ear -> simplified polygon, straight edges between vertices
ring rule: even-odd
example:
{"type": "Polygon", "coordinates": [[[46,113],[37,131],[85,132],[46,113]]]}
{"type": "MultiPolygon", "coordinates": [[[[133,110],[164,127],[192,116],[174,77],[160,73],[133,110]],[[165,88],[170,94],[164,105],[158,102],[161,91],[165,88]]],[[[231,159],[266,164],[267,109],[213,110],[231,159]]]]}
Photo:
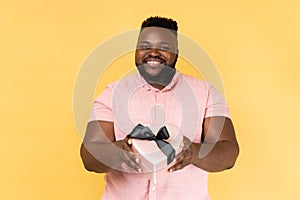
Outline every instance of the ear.
{"type": "Polygon", "coordinates": [[[178,55],[178,48],[177,51],[175,59],[175,63],[177,63],[178,55]]]}
{"type": "Polygon", "coordinates": [[[176,55],[176,60],[177,60],[179,53],[179,49],[176,49],[175,53],[176,55]]]}

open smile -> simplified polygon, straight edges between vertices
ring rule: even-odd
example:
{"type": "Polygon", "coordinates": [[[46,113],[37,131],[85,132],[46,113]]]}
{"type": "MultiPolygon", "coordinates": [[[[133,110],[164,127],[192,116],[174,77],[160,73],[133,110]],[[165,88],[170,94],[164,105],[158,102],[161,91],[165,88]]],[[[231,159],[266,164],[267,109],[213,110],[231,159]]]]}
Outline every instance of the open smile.
{"type": "Polygon", "coordinates": [[[165,63],[162,59],[145,59],[143,62],[143,63],[148,65],[152,67],[156,67],[160,66],[165,63]]]}

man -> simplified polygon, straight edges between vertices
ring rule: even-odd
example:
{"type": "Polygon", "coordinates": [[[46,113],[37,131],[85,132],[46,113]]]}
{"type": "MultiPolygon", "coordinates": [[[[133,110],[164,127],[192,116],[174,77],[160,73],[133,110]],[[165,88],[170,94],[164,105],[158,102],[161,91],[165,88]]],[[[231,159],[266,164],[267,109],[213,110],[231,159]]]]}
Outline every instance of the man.
{"type": "Polygon", "coordinates": [[[95,101],[81,150],[81,155],[84,165],[87,170],[99,173],[106,173],[106,187],[102,199],[128,199],[132,200],[157,199],[193,199],[204,200],[209,199],[207,188],[207,180],[208,172],[216,172],[225,170],[233,167],[239,153],[239,149],[232,123],[229,117],[228,109],[221,95],[210,84],[183,74],[175,70],[176,63],[178,56],[177,23],[171,19],[159,17],[150,17],[143,22],[137,44],[135,59],[139,74],[124,79],[108,85],[104,91],[95,101]],[[132,150],[132,139],[126,136],[139,124],[154,124],[162,126],[166,124],[176,124],[183,134],[182,150],[168,167],[169,175],[157,183],[153,183],[143,174],[138,157],[132,150]]]}

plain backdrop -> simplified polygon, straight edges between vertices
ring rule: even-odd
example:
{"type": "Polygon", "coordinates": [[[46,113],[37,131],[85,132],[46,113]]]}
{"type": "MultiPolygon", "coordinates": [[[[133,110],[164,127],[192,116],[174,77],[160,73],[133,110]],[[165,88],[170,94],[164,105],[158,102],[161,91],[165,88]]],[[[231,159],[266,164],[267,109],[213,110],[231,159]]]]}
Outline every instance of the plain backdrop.
{"type": "MultiPolygon", "coordinates": [[[[300,196],[298,183],[300,178],[299,166],[300,116],[300,81],[299,76],[300,68],[300,2],[295,0],[260,1],[256,0],[248,1],[206,1],[198,0],[172,1],[168,0],[162,1],[153,0],[149,2],[136,0],[114,1],[26,0],[18,0],[12,1],[0,0],[0,109],[1,115],[0,138],[0,199],[36,200],[69,199],[75,200],[88,199],[100,199],[105,185],[103,175],[87,172],[82,165],[79,153],[81,140],[73,118],[72,99],[75,81],[81,65],[96,46],[116,34],[139,27],[142,21],[149,16],[158,15],[174,18],[178,23],[180,32],[192,38],[204,48],[215,63],[223,81],[226,99],[231,109],[231,114],[241,148],[241,152],[235,167],[225,172],[210,174],[209,181],[209,190],[213,200],[239,200],[268,199],[272,200],[295,199],[300,196]]],[[[106,78],[99,81],[99,85],[95,86],[95,98],[103,89],[105,84],[122,76],[117,68],[134,69],[133,54],[127,54],[114,61],[110,69],[116,73],[106,73],[106,78]]],[[[198,76],[184,59],[180,59],[180,69],[186,73],[198,76]]]]}

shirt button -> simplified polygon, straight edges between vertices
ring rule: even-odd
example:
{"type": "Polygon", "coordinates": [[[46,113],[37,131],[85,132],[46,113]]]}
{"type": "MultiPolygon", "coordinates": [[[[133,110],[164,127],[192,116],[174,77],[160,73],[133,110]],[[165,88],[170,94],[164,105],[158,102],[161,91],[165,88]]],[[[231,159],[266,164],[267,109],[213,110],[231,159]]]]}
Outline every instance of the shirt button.
{"type": "Polygon", "coordinates": [[[153,185],[152,190],[153,191],[157,190],[156,189],[153,185]]]}

